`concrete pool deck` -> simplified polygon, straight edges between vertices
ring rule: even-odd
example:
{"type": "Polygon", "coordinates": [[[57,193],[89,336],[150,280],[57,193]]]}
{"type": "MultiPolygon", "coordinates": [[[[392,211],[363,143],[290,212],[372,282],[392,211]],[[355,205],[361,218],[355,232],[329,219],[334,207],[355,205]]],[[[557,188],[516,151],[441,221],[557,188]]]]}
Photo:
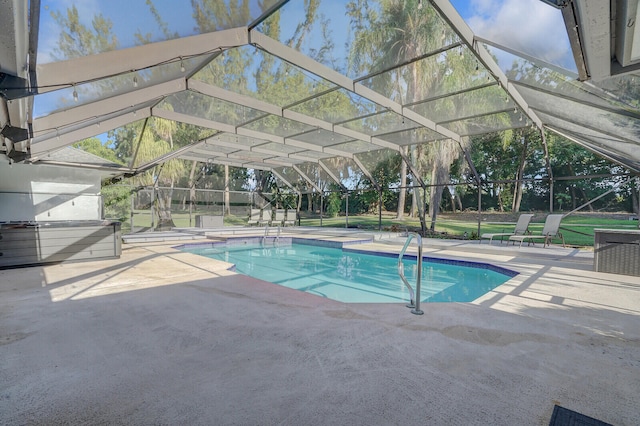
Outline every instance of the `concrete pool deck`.
{"type": "MultiPolygon", "coordinates": [[[[225,424],[340,425],[442,424],[547,425],[556,404],[615,425],[636,425],[640,416],[637,400],[640,384],[640,278],[592,272],[593,253],[572,249],[511,246],[462,241],[424,240],[424,254],[488,262],[514,270],[521,274],[472,303],[423,304],[424,316],[414,316],[401,304],[343,304],[229,272],[227,264],[170,248],[190,241],[163,239],[124,245],[121,259],[68,263],[0,271],[0,424],[225,424]]],[[[398,252],[405,238],[381,234],[358,248],[398,252]]],[[[361,238],[353,234],[319,230],[304,233],[310,238],[361,238]]]]}

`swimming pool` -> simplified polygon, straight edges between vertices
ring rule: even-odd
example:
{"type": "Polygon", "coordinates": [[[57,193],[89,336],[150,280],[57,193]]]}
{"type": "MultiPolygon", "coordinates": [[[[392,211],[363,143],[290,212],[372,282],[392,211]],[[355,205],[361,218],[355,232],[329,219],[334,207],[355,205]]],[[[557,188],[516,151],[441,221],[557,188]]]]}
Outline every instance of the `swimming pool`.
{"type": "MultiPolygon", "coordinates": [[[[409,293],[398,276],[397,267],[397,255],[380,253],[373,254],[359,250],[355,246],[340,248],[340,243],[304,240],[294,243],[290,237],[276,244],[269,242],[262,244],[259,239],[246,239],[227,244],[215,243],[177,246],[180,250],[235,264],[235,271],[259,279],[320,296],[347,303],[396,303],[409,301],[409,293]]],[[[515,276],[515,272],[488,264],[423,257],[421,302],[470,302],[515,276]]],[[[406,255],[404,261],[405,274],[409,282],[414,286],[417,266],[416,256],[406,255]]]]}

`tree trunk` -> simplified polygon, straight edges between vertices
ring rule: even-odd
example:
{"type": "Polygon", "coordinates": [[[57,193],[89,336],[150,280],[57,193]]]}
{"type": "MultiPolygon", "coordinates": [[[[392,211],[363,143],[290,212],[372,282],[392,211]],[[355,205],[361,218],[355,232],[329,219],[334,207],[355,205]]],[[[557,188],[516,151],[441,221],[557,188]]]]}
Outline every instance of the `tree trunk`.
{"type": "Polygon", "coordinates": [[[462,200],[462,196],[461,198],[457,193],[456,196],[456,200],[458,204],[458,209],[459,207],[460,212],[463,212],[464,208],[463,210],[462,200]]]}
{"type": "MultiPolygon", "coordinates": [[[[588,202],[589,200],[584,190],[585,189],[579,188],[580,191],[584,200],[586,200],[583,202],[588,202]]],[[[594,212],[594,210],[593,203],[589,203],[587,207],[588,207],[590,212],[594,212]]]]}
{"type": "Polygon", "coordinates": [[[452,213],[456,213],[455,195],[449,190],[447,191],[450,196],[451,203],[451,207],[452,213]]]}
{"type": "Polygon", "coordinates": [[[572,210],[577,208],[577,198],[574,184],[570,186],[570,190],[572,201],[572,210]]]}
{"type": "MultiPolygon", "coordinates": [[[[396,219],[403,219],[406,195],[407,168],[407,165],[403,158],[401,160],[400,175],[400,184],[398,201],[397,214],[396,219]]],[[[405,155],[407,151],[407,147],[403,145],[402,150],[405,155]]]]}
{"type": "Polygon", "coordinates": [[[172,218],[171,207],[171,203],[174,184],[173,178],[171,181],[170,188],[168,191],[162,191],[158,188],[156,188],[157,206],[158,204],[157,212],[158,218],[158,222],[154,230],[168,230],[176,226],[172,218]]]}
{"type": "Polygon", "coordinates": [[[224,207],[225,211],[224,215],[230,215],[230,205],[229,176],[229,167],[228,165],[224,165],[224,207]]]}
{"type": "Polygon", "coordinates": [[[414,218],[416,217],[418,201],[417,203],[417,196],[419,199],[419,196],[420,195],[416,196],[416,191],[420,191],[420,189],[415,187],[412,190],[412,199],[409,217],[414,218]]]}
{"type": "Polygon", "coordinates": [[[498,208],[500,212],[504,212],[504,207],[502,197],[502,190],[500,190],[497,195],[498,201],[498,208]]]}
{"type": "Polygon", "coordinates": [[[197,163],[197,161],[193,161],[192,164],[191,171],[190,171],[188,183],[189,187],[189,202],[191,206],[192,210],[194,210],[195,206],[196,197],[195,180],[195,175],[197,163]]]}

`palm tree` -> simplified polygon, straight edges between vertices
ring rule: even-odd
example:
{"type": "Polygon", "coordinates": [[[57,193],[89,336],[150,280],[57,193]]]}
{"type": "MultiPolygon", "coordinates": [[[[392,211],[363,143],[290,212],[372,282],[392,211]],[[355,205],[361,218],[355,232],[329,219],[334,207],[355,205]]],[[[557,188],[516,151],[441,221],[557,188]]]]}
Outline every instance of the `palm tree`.
{"type": "MultiPolygon", "coordinates": [[[[355,24],[354,42],[350,54],[351,66],[357,74],[364,74],[386,69],[408,60],[412,60],[442,47],[449,37],[446,25],[433,8],[424,6],[421,0],[380,0],[379,9],[372,7],[367,0],[355,0],[349,6],[349,13],[355,24]]],[[[446,62],[428,59],[412,61],[407,65],[382,74],[371,79],[372,88],[391,95],[392,99],[404,105],[413,104],[422,100],[437,87],[444,84],[446,62]]],[[[447,179],[450,165],[460,154],[457,143],[436,142],[410,150],[412,160],[424,176],[429,176],[432,184],[437,185],[444,183],[447,179]]],[[[431,186],[429,206],[433,229],[442,194],[443,186],[431,186]]],[[[417,203],[423,230],[427,228],[423,214],[424,203],[419,201],[420,191],[413,190],[413,196],[417,203]]],[[[405,203],[398,203],[398,217],[402,216],[405,203]]],[[[404,187],[406,168],[401,169],[401,182],[404,187]]],[[[400,188],[400,201],[404,198],[406,188],[400,188]]]]}

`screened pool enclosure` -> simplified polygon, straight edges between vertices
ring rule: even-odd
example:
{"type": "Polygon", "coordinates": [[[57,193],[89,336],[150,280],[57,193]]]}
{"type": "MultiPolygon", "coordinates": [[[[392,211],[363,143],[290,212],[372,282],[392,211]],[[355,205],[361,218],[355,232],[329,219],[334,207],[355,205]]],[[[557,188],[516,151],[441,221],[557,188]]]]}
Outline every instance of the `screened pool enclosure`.
{"type": "Polygon", "coordinates": [[[134,222],[134,214],[156,210],[147,227],[171,220],[174,214],[187,214],[192,227],[195,215],[209,213],[248,218],[251,209],[283,209],[322,217],[389,211],[417,216],[425,230],[441,210],[548,210],[578,206],[595,197],[594,188],[607,191],[631,212],[639,206],[635,177],[640,171],[640,77],[633,29],[628,26],[638,7],[635,1],[591,2],[587,0],[535,1],[535,7],[565,24],[564,39],[541,40],[549,47],[564,43],[570,50],[571,64],[544,57],[525,46],[514,46],[473,31],[464,17],[464,2],[443,0],[290,0],[161,1],[135,2],[100,0],[89,2],[12,0],[2,4],[0,66],[0,120],[4,177],[29,180],[30,172],[20,167],[53,166],[64,176],[70,168],[95,171],[103,181],[104,211],[111,217],[134,222]],[[590,185],[570,184],[577,179],[590,185]]]}

